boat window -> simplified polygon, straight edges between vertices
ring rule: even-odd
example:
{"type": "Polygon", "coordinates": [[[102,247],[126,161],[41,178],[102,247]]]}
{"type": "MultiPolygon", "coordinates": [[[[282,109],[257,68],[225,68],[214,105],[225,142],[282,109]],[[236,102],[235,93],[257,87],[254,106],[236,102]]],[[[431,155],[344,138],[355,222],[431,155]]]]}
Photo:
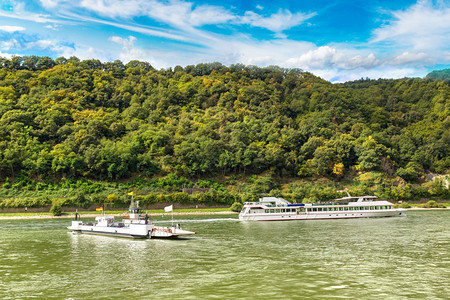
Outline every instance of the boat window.
{"type": "Polygon", "coordinates": [[[347,211],[350,209],[348,207],[344,207],[344,210],[347,211]]]}
{"type": "Polygon", "coordinates": [[[339,207],[339,211],[343,211],[343,207],[339,207]]]}
{"type": "Polygon", "coordinates": [[[274,209],[270,209],[270,213],[274,213],[276,211],[274,209]]]}
{"type": "Polygon", "coordinates": [[[269,210],[267,209],[266,208],[265,213],[269,213],[269,210]]]}
{"type": "Polygon", "coordinates": [[[286,210],[285,209],[281,209],[281,211],[283,214],[286,210]]]}
{"type": "Polygon", "coordinates": [[[321,211],[322,211],[322,208],[319,208],[316,210],[321,211]]]}
{"type": "Polygon", "coordinates": [[[364,207],[361,207],[358,209],[363,210],[364,210],[364,207]]]}

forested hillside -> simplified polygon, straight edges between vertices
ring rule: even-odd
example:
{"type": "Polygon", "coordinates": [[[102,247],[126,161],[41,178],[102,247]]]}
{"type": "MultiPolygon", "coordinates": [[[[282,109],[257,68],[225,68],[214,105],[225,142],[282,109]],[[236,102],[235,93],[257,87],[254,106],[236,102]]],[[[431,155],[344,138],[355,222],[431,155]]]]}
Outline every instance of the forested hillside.
{"type": "MultiPolygon", "coordinates": [[[[365,174],[382,179],[371,182],[386,187],[386,183],[423,184],[427,173],[447,174],[450,167],[449,82],[432,78],[361,80],[335,85],[306,72],[275,67],[258,68],[254,66],[234,65],[227,67],[215,62],[158,71],[146,62],[132,61],[124,65],[121,61],[104,63],[94,60],[36,57],[0,58],[0,178],[4,189],[46,190],[68,181],[110,182],[140,182],[149,183],[170,178],[183,181],[177,188],[195,186],[197,181],[211,188],[211,178],[223,188],[235,185],[239,178],[271,182],[261,193],[283,189],[291,194],[296,188],[282,187],[283,178],[313,181],[319,178],[331,182],[345,183],[365,174]]],[[[449,197],[447,188],[441,197],[449,197]]]]}

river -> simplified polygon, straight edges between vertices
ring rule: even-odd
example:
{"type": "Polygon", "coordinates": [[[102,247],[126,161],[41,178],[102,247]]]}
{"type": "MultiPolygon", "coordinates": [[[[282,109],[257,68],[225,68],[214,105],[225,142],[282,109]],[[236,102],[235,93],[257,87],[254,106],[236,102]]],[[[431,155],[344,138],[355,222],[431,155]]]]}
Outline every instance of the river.
{"type": "MultiPolygon", "coordinates": [[[[380,299],[448,299],[450,276],[450,210],[440,211],[408,211],[407,217],[368,219],[271,222],[239,222],[236,215],[175,217],[175,222],[197,233],[194,237],[177,240],[131,240],[119,238],[73,234],[66,229],[71,220],[0,220],[0,299],[323,299],[328,298],[380,299]]],[[[153,222],[158,225],[170,224],[170,220],[154,217],[153,222]]]]}

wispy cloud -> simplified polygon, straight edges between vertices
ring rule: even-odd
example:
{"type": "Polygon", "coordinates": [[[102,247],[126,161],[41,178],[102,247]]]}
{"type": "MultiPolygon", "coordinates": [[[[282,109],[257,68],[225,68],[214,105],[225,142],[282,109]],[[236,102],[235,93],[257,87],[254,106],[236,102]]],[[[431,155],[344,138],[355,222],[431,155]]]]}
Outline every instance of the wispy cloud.
{"type": "Polygon", "coordinates": [[[18,2],[11,10],[6,12],[2,10],[0,10],[0,17],[10,18],[15,19],[21,20],[32,21],[38,23],[58,23],[59,21],[46,15],[38,13],[34,13],[29,11],[25,9],[25,3],[18,2]]]}
{"type": "Polygon", "coordinates": [[[278,33],[291,28],[297,26],[301,24],[305,21],[315,16],[316,13],[305,14],[300,12],[292,14],[289,10],[285,9],[280,9],[277,13],[273,14],[268,17],[265,17],[261,15],[251,11],[247,11],[244,16],[240,18],[240,22],[244,24],[248,24],[255,27],[259,27],[267,29],[274,32],[278,33]]]}
{"type": "Polygon", "coordinates": [[[7,51],[12,50],[10,49],[18,48],[20,47],[20,43],[15,39],[9,39],[11,40],[0,41],[0,49],[7,51]]]}
{"type": "Polygon", "coordinates": [[[423,0],[405,10],[391,11],[392,19],[390,22],[374,31],[372,43],[389,43],[404,47],[412,47],[416,50],[432,50],[450,46],[450,3],[445,1],[433,6],[433,2],[423,0]]]}
{"type": "Polygon", "coordinates": [[[424,64],[433,62],[433,59],[429,57],[429,55],[423,52],[417,53],[411,53],[407,51],[393,58],[390,62],[391,65],[404,65],[420,63],[424,64]]]}
{"type": "Polygon", "coordinates": [[[288,59],[287,63],[292,66],[296,66],[307,69],[318,69],[331,68],[329,69],[337,68],[346,70],[350,70],[362,68],[371,68],[380,64],[380,62],[373,53],[366,54],[355,54],[355,51],[341,50],[328,46],[322,46],[301,55],[297,58],[292,58],[288,59]]]}
{"type": "Polygon", "coordinates": [[[10,33],[20,31],[25,31],[26,29],[25,27],[19,26],[10,26],[6,25],[4,26],[0,26],[0,30],[3,31],[9,32],[10,33]]]}

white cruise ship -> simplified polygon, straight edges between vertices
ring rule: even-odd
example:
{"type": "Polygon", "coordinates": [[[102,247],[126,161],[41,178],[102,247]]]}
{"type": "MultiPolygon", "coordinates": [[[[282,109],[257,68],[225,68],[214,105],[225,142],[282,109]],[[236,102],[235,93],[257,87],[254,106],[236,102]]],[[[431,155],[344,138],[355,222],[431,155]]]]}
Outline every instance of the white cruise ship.
{"type": "Polygon", "coordinates": [[[406,209],[400,208],[393,208],[393,204],[387,201],[377,200],[377,196],[365,196],[353,197],[348,194],[348,196],[332,200],[329,202],[298,204],[292,204],[288,201],[282,198],[270,197],[259,198],[259,202],[245,202],[239,216],[240,221],[274,221],[297,220],[330,219],[357,218],[380,217],[389,217],[406,216],[406,209]]]}

